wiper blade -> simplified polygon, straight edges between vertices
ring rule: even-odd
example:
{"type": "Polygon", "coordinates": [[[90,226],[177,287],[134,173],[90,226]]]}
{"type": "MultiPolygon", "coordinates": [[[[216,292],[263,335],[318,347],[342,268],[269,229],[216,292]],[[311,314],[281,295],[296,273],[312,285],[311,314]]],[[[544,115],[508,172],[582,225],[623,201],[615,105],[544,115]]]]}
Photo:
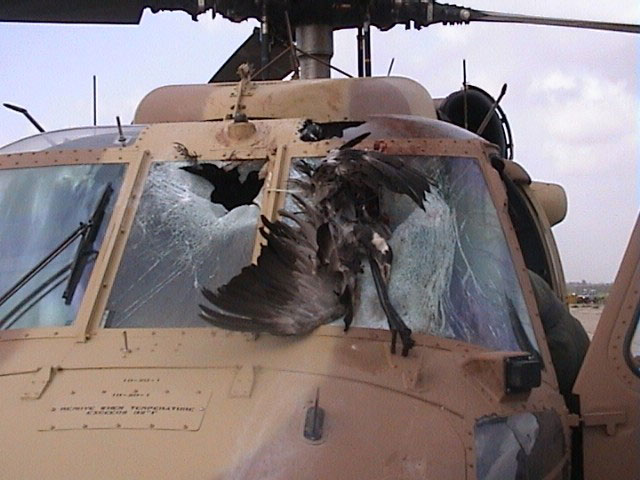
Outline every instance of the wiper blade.
{"type": "Polygon", "coordinates": [[[104,218],[107,207],[114,190],[110,182],[105,188],[97,206],[87,224],[85,229],[82,234],[82,238],[73,261],[69,278],[66,288],[62,296],[66,305],[70,305],[85,268],[88,262],[90,257],[98,253],[93,247],[104,218]]]}
{"type": "Polygon", "coordinates": [[[35,266],[30,270],[0,297],[0,307],[16,293],[27,283],[55,259],[59,255],[65,250],[79,237],[84,234],[88,227],[88,224],[79,224],[81,225],[57,246],[44,258],[35,266]]]}

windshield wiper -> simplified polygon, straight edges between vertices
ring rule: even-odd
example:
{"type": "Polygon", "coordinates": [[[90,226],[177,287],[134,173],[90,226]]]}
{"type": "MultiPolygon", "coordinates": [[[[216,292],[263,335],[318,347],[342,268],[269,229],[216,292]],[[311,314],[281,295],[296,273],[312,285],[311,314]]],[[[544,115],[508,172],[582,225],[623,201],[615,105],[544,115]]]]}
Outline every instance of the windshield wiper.
{"type": "Polygon", "coordinates": [[[42,260],[30,270],[0,297],[0,307],[7,301],[35,276],[41,271],[59,255],[65,250],[79,237],[84,233],[87,228],[87,225],[81,223],[79,227],[57,246],[42,260]]]}
{"type": "MultiPolygon", "coordinates": [[[[87,223],[82,223],[65,239],[59,244],[37,264],[4,293],[0,297],[0,307],[4,304],[29,282],[33,278],[45,268],[57,257],[76,241],[77,237],[83,237],[72,263],[64,268],[71,271],[68,284],[63,296],[67,305],[71,303],[73,295],[89,257],[93,252],[93,245],[104,217],[105,211],[114,190],[109,182],[106,187],[98,204],[93,214],[87,223]]],[[[0,321],[0,329],[8,318],[4,317],[0,321]]],[[[29,295],[29,299],[34,295],[29,295]]]]}
{"type": "Polygon", "coordinates": [[[65,305],[70,305],[89,258],[98,253],[93,247],[104,218],[107,207],[114,190],[110,182],[105,188],[98,204],[87,224],[86,228],[82,234],[82,238],[71,265],[71,271],[67,285],[62,297],[65,301],[65,305]]]}

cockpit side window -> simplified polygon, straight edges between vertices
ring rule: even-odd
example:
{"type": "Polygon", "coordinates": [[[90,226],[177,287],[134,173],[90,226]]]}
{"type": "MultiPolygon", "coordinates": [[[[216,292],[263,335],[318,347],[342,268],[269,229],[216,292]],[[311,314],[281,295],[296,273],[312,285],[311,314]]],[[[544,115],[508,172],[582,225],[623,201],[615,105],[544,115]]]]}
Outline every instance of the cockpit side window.
{"type": "Polygon", "coordinates": [[[33,168],[0,170],[0,274],[0,329],[9,329],[69,325],[73,323],[81,302],[122,182],[126,166],[122,164],[61,165],[33,168]]]}
{"type": "Polygon", "coordinates": [[[551,263],[545,254],[545,250],[543,240],[534,220],[525,196],[519,187],[505,175],[502,178],[505,183],[508,199],[508,211],[518,239],[525,263],[528,269],[541,277],[550,285],[552,285],[551,263]]]}

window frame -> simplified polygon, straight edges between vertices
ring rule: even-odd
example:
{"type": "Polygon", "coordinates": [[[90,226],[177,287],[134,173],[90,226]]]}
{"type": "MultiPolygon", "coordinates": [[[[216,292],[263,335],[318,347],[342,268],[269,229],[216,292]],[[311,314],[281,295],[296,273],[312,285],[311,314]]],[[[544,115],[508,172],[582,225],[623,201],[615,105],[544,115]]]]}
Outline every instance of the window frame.
{"type": "MultiPolygon", "coordinates": [[[[468,157],[477,164],[484,179],[490,197],[500,222],[530,321],[538,352],[542,356],[544,365],[550,363],[545,337],[539,319],[532,291],[514,230],[506,208],[506,189],[490,160],[488,152],[476,142],[462,142],[443,140],[412,139],[408,141],[404,141],[394,144],[401,150],[396,153],[395,148],[389,148],[385,153],[406,156],[468,157]]],[[[322,144],[310,145],[293,145],[284,143],[269,152],[254,151],[245,156],[241,153],[232,159],[237,160],[265,160],[268,165],[262,214],[273,221],[277,216],[277,211],[284,206],[290,169],[294,158],[303,157],[324,157],[327,153],[322,144]]],[[[122,259],[130,231],[139,205],[139,201],[146,182],[151,163],[182,161],[175,158],[154,158],[141,169],[127,216],[122,222],[121,229],[126,232],[122,244],[117,247],[110,266],[111,273],[106,274],[100,300],[96,307],[96,311],[104,313],[119,266],[122,259]]],[[[431,337],[437,342],[450,342],[488,351],[485,347],[448,338],[416,333],[416,338],[422,337],[424,345],[432,343],[431,337]]],[[[104,328],[103,314],[98,318],[93,318],[90,333],[107,332],[117,333],[134,328],[104,328]]],[[[196,330],[200,327],[135,327],[135,331],[169,332],[179,330],[196,330]]],[[[316,334],[326,336],[342,336],[342,328],[330,324],[317,328],[316,334]]],[[[210,152],[203,161],[229,161],[228,152],[224,150],[210,152]]],[[[378,338],[381,334],[379,330],[362,327],[363,332],[351,334],[366,338],[378,338]]],[[[260,236],[256,236],[253,261],[259,256],[262,240],[260,236]]],[[[366,145],[359,146],[366,149],[366,145]]]]}
{"type": "Polygon", "coordinates": [[[80,151],[58,151],[23,153],[0,155],[0,170],[95,164],[125,164],[125,169],[119,193],[114,199],[114,206],[109,222],[105,227],[105,232],[101,247],[90,275],[84,295],[72,324],[67,326],[55,326],[18,328],[0,331],[0,341],[24,339],[57,338],[85,338],[90,318],[94,310],[95,301],[98,294],[106,266],[112,253],[117,229],[127,205],[127,201],[140,165],[141,151],[125,151],[121,149],[103,149],[97,152],[92,150],[80,151]]]}
{"type": "Polygon", "coordinates": [[[630,369],[636,376],[640,377],[640,351],[638,351],[636,357],[638,360],[633,359],[633,353],[631,349],[633,339],[638,335],[640,338],[640,303],[639,301],[634,314],[635,321],[631,321],[630,324],[629,329],[625,337],[623,345],[623,354],[626,362],[630,369]]]}

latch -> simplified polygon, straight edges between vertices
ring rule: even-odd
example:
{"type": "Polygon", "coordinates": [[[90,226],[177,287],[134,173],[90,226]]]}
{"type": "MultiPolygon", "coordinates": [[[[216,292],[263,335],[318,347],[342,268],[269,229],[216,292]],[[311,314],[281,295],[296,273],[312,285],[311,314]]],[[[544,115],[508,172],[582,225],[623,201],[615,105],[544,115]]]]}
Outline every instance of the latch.
{"type": "Polygon", "coordinates": [[[614,412],[599,412],[584,414],[582,418],[583,425],[587,427],[596,426],[605,426],[606,433],[610,436],[614,436],[616,432],[616,425],[626,423],[627,419],[626,412],[622,411],[616,411],[614,412]]]}
{"type": "Polygon", "coordinates": [[[51,365],[46,367],[42,367],[36,372],[31,375],[26,388],[21,396],[22,400],[35,400],[40,398],[51,381],[55,370],[51,365]]]}

